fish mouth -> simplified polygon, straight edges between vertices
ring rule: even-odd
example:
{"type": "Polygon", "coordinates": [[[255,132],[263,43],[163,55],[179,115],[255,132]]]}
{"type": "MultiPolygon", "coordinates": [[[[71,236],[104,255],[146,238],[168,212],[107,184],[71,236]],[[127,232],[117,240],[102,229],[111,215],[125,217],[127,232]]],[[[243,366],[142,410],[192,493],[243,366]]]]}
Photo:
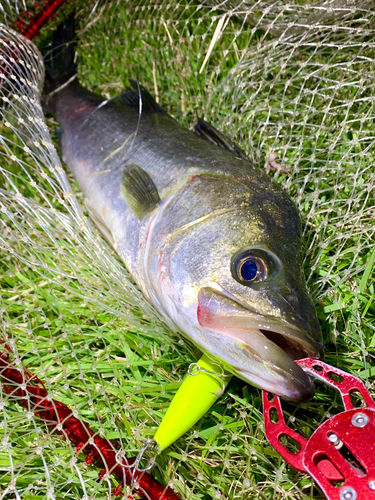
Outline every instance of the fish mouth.
{"type": "Polygon", "coordinates": [[[200,289],[198,300],[198,320],[200,325],[213,331],[217,334],[221,334],[221,339],[225,345],[224,360],[231,358],[231,369],[240,377],[263,389],[288,399],[299,401],[309,399],[313,394],[313,385],[310,378],[295,361],[307,357],[317,359],[321,356],[322,344],[311,337],[308,331],[296,327],[285,320],[260,315],[251,309],[242,304],[234,297],[226,292],[216,290],[210,287],[200,289]]]}
{"type": "Polygon", "coordinates": [[[259,332],[270,341],[272,342],[285,352],[291,359],[296,360],[302,359],[308,357],[308,358],[319,359],[321,355],[322,344],[307,338],[303,331],[284,326],[281,326],[276,323],[269,325],[268,323],[265,325],[266,329],[259,329],[259,332]]]}

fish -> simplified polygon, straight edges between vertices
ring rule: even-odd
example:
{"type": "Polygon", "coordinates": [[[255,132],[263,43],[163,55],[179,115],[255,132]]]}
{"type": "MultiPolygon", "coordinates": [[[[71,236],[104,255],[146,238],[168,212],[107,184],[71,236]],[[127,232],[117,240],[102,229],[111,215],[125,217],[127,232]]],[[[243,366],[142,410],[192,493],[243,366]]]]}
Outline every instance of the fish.
{"type": "Polygon", "coordinates": [[[42,98],[43,110],[55,117],[61,128],[61,156],[83,193],[89,214],[101,232],[114,248],[144,295],[160,313],[167,325],[185,336],[212,360],[241,379],[259,388],[293,401],[303,401],[312,397],[314,389],[311,379],[295,361],[306,357],[318,359],[324,353],[320,327],[312,300],[309,295],[303,274],[300,218],[297,208],[287,193],[260,168],[253,164],[227,136],[200,118],[195,133],[184,128],[162,108],[145,88],[133,81],[116,97],[108,99],[84,88],[78,80],[75,58],[74,14],[58,27],[49,52],[45,57],[46,74],[42,98]]]}

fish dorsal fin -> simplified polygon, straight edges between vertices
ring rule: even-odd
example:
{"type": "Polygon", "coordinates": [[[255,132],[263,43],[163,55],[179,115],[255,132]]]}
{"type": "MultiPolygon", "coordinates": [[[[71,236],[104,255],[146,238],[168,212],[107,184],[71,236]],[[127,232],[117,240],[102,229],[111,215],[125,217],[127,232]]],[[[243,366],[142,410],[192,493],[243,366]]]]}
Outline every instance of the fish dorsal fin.
{"type": "Polygon", "coordinates": [[[227,150],[231,152],[241,159],[248,160],[247,156],[245,154],[230,138],[219,131],[213,126],[202,119],[198,117],[197,125],[196,123],[195,127],[195,131],[196,135],[202,137],[210,142],[227,150]]]}
{"type": "Polygon", "coordinates": [[[155,209],[160,202],[160,197],[155,184],[147,172],[137,165],[133,164],[126,166],[121,181],[121,192],[129,207],[139,220],[141,220],[150,212],[155,209]]]}
{"type": "Polygon", "coordinates": [[[129,80],[131,87],[126,87],[114,100],[128,106],[139,108],[140,96],[141,95],[142,108],[142,112],[156,113],[163,114],[166,112],[163,109],[143,86],[139,85],[135,80],[129,80]]]}

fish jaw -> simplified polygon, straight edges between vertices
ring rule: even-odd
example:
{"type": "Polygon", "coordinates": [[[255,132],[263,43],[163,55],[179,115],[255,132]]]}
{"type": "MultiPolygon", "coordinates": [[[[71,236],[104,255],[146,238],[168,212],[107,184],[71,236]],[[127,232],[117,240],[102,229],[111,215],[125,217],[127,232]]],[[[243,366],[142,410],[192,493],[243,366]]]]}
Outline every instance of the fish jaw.
{"type": "Polygon", "coordinates": [[[309,377],[295,361],[306,357],[319,358],[323,345],[314,341],[304,332],[285,322],[278,321],[274,318],[259,315],[249,309],[224,292],[210,287],[205,287],[199,290],[197,316],[200,326],[206,330],[206,334],[221,340],[223,347],[222,355],[217,352],[222,360],[231,359],[229,369],[241,378],[265,390],[290,400],[301,401],[311,398],[313,394],[313,384],[309,377]]]}

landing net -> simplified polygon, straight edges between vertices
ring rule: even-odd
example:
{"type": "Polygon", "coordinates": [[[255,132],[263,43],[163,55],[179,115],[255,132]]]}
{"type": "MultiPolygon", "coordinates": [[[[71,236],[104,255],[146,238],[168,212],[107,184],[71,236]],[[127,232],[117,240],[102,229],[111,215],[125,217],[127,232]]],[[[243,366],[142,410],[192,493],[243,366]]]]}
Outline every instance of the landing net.
{"type": "MultiPolygon", "coordinates": [[[[362,378],[374,396],[375,310],[374,293],[375,171],[374,165],[375,69],[375,14],[373,1],[339,0],[309,2],[292,1],[155,1],[75,2],[62,8],[34,42],[41,45],[75,6],[79,27],[77,68],[82,85],[109,98],[120,92],[132,77],[141,82],[178,121],[191,128],[199,115],[233,139],[260,168],[265,168],[292,196],[302,215],[306,279],[317,308],[326,344],[326,361],[362,378]]],[[[42,381],[51,399],[64,403],[97,434],[115,442],[118,451],[134,457],[144,442],[152,437],[191,362],[199,355],[193,347],[163,324],[159,315],[142,296],[117,257],[88,218],[77,185],[64,168],[58,154],[57,124],[50,118],[46,124],[39,102],[44,70],[40,53],[33,44],[15,32],[18,14],[37,9],[32,2],[5,0],[0,7],[0,96],[1,100],[0,147],[0,350],[27,382],[27,370],[42,381]]],[[[158,458],[154,476],[187,499],[302,499],[322,498],[308,477],[290,470],[266,442],[263,430],[260,391],[236,380],[208,414],[187,434],[158,458]]],[[[113,498],[118,481],[107,471],[98,478],[98,468],[85,462],[85,456],[66,438],[40,418],[26,395],[22,403],[17,386],[9,394],[0,380],[0,499],[92,499],[113,498]]],[[[305,405],[305,421],[300,421],[294,405],[287,407],[291,419],[308,434],[338,406],[335,396],[318,387],[315,401],[305,405]]],[[[124,487],[121,494],[137,498],[137,483],[124,487]]]]}

